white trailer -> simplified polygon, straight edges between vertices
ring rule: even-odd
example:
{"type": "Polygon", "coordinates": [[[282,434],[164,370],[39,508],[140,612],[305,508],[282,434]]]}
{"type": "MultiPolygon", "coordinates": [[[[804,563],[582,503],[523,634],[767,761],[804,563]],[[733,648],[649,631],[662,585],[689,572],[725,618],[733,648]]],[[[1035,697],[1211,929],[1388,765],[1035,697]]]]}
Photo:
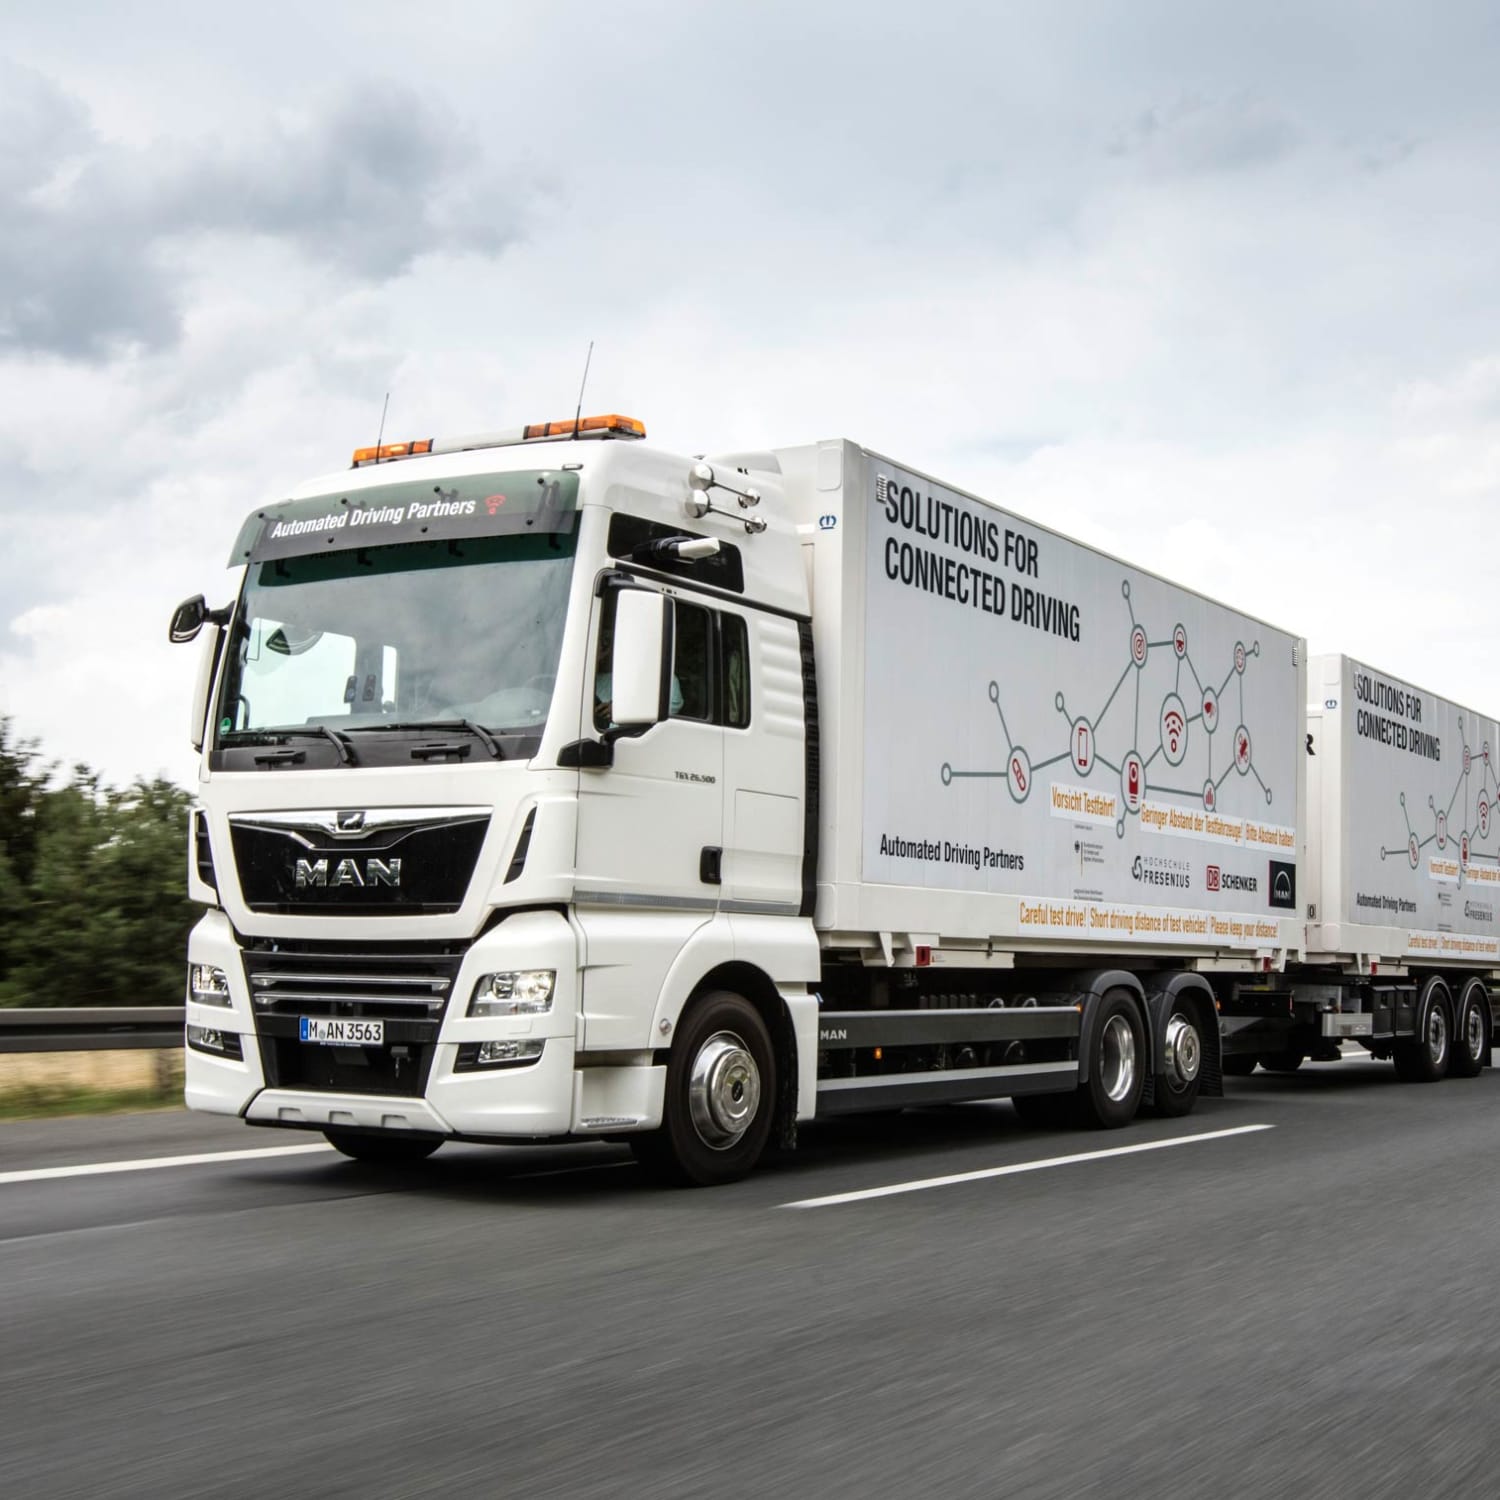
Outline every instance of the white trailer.
{"type": "Polygon", "coordinates": [[[610,415],[478,437],[386,445],[247,518],[229,560],[244,571],[234,604],[210,612],[200,596],[177,611],[174,640],[207,632],[191,726],[203,754],[189,890],[207,909],[189,943],[187,1102],[257,1124],[320,1131],[350,1156],[414,1161],[448,1140],[626,1139],[651,1167],[695,1183],[733,1179],[815,1117],[961,1099],[1011,1097],[1025,1115],[1123,1126],[1143,1104],[1176,1115],[1221,1087],[1220,1004],[1276,1009],[1305,958],[1306,654],[1300,639],[845,441],[703,460],[647,448],[639,422],[610,415]]]}
{"type": "Polygon", "coordinates": [[[1226,1005],[1230,1071],[1295,1069],[1307,1057],[1334,1057],[1342,1040],[1355,1039],[1376,1056],[1392,1058],[1404,1078],[1432,1081],[1447,1075],[1474,1076],[1488,1062],[1496,1016],[1492,985],[1500,971],[1500,816],[1496,758],[1500,737],[1496,722],[1346,655],[1314,657],[1309,671],[1307,950],[1290,983],[1226,1005]]]}

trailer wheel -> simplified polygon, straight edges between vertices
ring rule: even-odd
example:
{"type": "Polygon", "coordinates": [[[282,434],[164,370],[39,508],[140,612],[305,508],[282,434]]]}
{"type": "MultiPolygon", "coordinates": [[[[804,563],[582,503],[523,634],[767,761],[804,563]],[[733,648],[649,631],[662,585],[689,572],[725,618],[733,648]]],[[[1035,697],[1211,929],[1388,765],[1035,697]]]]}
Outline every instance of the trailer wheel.
{"type": "Polygon", "coordinates": [[[1305,1054],[1298,1050],[1281,1051],[1259,1054],[1258,1061],[1263,1070],[1274,1073],[1287,1074],[1297,1071],[1305,1060],[1305,1054]]]}
{"type": "Polygon", "coordinates": [[[1477,1076],[1482,1070],[1489,1041],[1490,1008],[1488,995],[1482,982],[1472,978],[1464,989],[1460,1005],[1456,1038],[1449,1064],[1449,1074],[1454,1077],[1469,1078],[1477,1076]]]}
{"type": "Polygon", "coordinates": [[[339,1152],[353,1159],[367,1164],[392,1168],[413,1167],[434,1153],[442,1143],[440,1138],[416,1136],[363,1134],[353,1131],[331,1129],[323,1132],[329,1143],[339,1152]]]}
{"type": "Polygon", "coordinates": [[[1163,1038],[1165,1065],[1156,1076],[1152,1111],[1160,1117],[1182,1117],[1192,1112],[1198,1099],[1204,1050],[1198,1008],[1191,1000],[1175,1001],[1166,1023],[1163,1038]]]}
{"type": "Polygon", "coordinates": [[[1136,1114],[1143,1091],[1148,1057],[1141,1014],[1127,994],[1117,989],[1106,994],[1100,1004],[1090,1042],[1089,1077],[1076,1091],[1077,1109],[1082,1123],[1100,1128],[1118,1128],[1129,1123],[1136,1114]]]}
{"type": "Polygon", "coordinates": [[[1221,1069],[1224,1076],[1247,1077],[1254,1073],[1258,1059],[1255,1054],[1230,1054],[1223,1057],[1221,1063],[1221,1069]]]}
{"type": "Polygon", "coordinates": [[[681,1185],[705,1186],[731,1182],[749,1174],[761,1157],[771,1130],[777,1094],[775,1057],[770,1035],[758,1011],[743,997],[727,992],[710,992],[690,1011],[676,1038],[667,1072],[663,1125],[657,1132],[629,1138],[634,1155],[653,1176],[681,1185]]]}
{"type": "Polygon", "coordinates": [[[1397,1042],[1393,1048],[1393,1060],[1398,1078],[1407,1082],[1436,1082],[1447,1074],[1452,1046],[1452,1019],[1447,999],[1440,993],[1430,998],[1422,1022],[1421,1033],[1417,1038],[1397,1042]]]}

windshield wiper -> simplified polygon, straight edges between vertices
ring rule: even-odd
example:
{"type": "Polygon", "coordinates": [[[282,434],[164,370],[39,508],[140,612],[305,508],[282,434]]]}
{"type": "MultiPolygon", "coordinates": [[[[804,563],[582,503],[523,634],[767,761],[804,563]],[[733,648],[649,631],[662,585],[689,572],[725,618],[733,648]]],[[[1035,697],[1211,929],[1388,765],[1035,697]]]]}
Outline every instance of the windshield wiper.
{"type": "Polygon", "coordinates": [[[504,759],[504,752],[500,744],[490,732],[470,719],[463,718],[428,720],[405,720],[377,725],[362,726],[362,730],[373,732],[387,732],[403,730],[437,731],[446,730],[461,730],[469,733],[481,741],[492,758],[504,759]]]}
{"type": "Polygon", "coordinates": [[[334,745],[341,765],[354,765],[358,763],[353,746],[345,734],[324,725],[313,725],[304,727],[292,727],[261,730],[248,730],[228,731],[221,736],[222,743],[228,743],[231,736],[240,744],[283,744],[287,739],[315,737],[326,738],[334,745]]]}
{"type": "Polygon", "coordinates": [[[358,762],[352,745],[344,734],[326,725],[316,725],[282,732],[297,737],[321,736],[329,740],[338,752],[340,765],[353,765],[358,762]]]}

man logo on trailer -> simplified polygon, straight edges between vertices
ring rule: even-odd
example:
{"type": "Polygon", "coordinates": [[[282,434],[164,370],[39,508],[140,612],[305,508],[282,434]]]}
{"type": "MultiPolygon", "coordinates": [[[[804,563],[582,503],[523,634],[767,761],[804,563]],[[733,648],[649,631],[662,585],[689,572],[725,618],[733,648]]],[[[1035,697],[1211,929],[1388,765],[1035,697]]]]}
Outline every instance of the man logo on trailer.
{"type": "Polygon", "coordinates": [[[1293,864],[1272,860],[1269,864],[1269,905],[1274,908],[1296,909],[1296,868],[1293,864]]]}

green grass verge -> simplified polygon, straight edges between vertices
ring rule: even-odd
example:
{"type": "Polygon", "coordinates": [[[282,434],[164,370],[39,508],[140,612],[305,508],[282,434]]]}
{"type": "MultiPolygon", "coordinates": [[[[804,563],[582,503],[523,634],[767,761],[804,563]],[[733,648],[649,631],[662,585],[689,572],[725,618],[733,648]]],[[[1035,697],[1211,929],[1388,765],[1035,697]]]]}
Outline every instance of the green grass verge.
{"type": "Polygon", "coordinates": [[[179,1084],[167,1090],[146,1087],[129,1089],[93,1089],[76,1087],[32,1085],[13,1088],[0,1092],[0,1121],[144,1111],[156,1111],[183,1107],[181,1088],[179,1084]]]}

